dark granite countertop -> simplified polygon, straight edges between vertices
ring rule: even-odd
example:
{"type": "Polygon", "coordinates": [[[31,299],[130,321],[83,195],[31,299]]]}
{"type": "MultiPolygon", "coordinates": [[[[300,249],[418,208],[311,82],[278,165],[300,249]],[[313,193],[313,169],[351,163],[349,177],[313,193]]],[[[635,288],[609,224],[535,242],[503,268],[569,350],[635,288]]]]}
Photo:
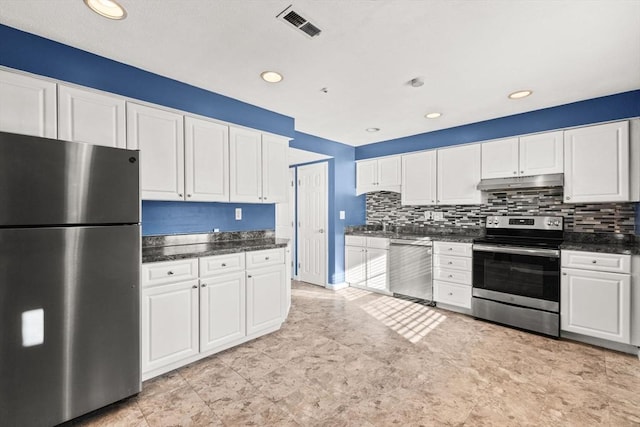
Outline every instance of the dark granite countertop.
{"type": "Polygon", "coordinates": [[[561,246],[561,250],[571,250],[592,252],[618,254],[640,255],[640,236],[626,234],[608,233],[590,233],[564,232],[564,241],[561,246]]]}
{"type": "Polygon", "coordinates": [[[149,236],[143,237],[142,262],[145,263],[193,258],[234,253],[286,247],[289,242],[288,239],[275,238],[272,232],[235,232],[233,233],[210,233],[183,235],[157,236],[149,236]]]}
{"type": "Polygon", "coordinates": [[[472,243],[474,238],[480,237],[483,233],[482,229],[476,228],[461,228],[427,227],[397,226],[390,226],[388,230],[383,230],[381,226],[377,225],[364,225],[366,226],[347,227],[345,231],[345,235],[352,235],[374,237],[380,237],[394,239],[406,239],[413,240],[427,237],[434,241],[460,242],[465,243],[472,243]]]}

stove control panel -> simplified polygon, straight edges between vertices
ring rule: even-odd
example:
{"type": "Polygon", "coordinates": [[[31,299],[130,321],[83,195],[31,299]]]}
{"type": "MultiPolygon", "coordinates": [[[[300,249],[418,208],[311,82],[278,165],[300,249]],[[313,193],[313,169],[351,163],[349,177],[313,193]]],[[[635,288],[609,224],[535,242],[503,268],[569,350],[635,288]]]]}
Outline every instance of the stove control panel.
{"type": "Polygon", "coordinates": [[[563,217],[539,216],[486,216],[486,228],[493,228],[533,229],[552,230],[559,231],[563,231],[563,217]]]}

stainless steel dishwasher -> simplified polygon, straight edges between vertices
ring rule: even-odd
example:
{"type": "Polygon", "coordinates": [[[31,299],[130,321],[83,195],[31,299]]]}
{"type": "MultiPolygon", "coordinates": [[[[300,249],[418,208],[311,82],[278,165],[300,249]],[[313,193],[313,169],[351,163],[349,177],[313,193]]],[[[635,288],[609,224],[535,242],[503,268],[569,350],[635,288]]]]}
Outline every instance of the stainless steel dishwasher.
{"type": "Polygon", "coordinates": [[[433,302],[432,270],[432,242],[429,237],[416,239],[393,239],[390,241],[389,256],[389,288],[392,293],[424,300],[433,302]]]}

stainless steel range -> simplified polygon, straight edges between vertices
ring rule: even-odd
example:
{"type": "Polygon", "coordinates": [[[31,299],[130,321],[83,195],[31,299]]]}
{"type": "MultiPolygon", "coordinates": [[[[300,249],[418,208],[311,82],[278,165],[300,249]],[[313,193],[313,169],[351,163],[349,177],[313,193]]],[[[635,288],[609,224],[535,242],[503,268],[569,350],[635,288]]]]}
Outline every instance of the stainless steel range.
{"type": "Polygon", "coordinates": [[[486,237],[474,240],[473,251],[473,277],[472,312],[475,317],[555,337],[559,337],[560,257],[560,247],[563,235],[563,217],[527,216],[488,216],[486,220],[486,237]]]}

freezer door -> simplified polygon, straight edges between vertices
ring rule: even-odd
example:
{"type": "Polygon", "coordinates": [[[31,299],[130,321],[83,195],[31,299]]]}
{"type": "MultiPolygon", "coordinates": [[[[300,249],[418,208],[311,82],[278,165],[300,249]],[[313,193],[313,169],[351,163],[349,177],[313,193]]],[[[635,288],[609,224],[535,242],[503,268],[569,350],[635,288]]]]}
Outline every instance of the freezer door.
{"type": "Polygon", "coordinates": [[[10,426],[43,426],[54,425],[140,392],[139,308],[140,230],[138,225],[125,226],[22,229],[0,229],[0,424],[10,426]]]}
{"type": "Polygon", "coordinates": [[[128,224],[139,223],[139,152],[135,151],[0,132],[0,226],[23,226],[89,224],[128,224]]]}

